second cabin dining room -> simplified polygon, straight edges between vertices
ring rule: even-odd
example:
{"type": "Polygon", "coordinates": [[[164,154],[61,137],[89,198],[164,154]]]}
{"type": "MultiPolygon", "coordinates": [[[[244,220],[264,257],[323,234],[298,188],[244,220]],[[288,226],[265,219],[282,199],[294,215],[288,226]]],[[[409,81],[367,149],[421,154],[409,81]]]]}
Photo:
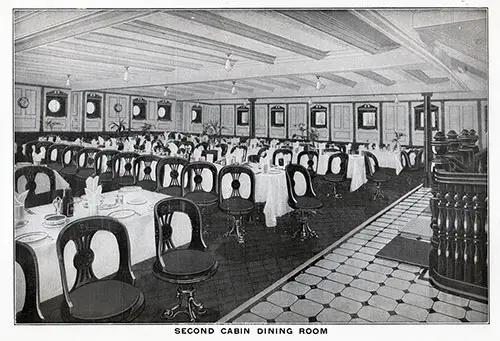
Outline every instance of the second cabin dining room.
{"type": "Polygon", "coordinates": [[[488,214],[488,11],[482,8],[323,9],[192,9],[186,10],[160,9],[17,9],[13,10],[14,110],[14,218],[16,323],[23,323],[317,323],[464,323],[489,321],[488,214]]]}

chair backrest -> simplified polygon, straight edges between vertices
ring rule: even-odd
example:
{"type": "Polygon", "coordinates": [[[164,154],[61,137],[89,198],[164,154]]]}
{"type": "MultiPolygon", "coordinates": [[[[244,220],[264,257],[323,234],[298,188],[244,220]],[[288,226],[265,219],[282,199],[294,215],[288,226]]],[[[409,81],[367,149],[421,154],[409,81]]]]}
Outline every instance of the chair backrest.
{"type": "Polygon", "coordinates": [[[423,159],[422,161],[423,153],[423,149],[412,149],[408,150],[402,150],[401,153],[401,161],[402,165],[412,170],[417,170],[423,167],[423,159]],[[403,161],[403,157],[404,159],[404,164],[403,161]]]}
{"type": "Polygon", "coordinates": [[[101,149],[89,147],[91,148],[84,148],[78,151],[76,155],[77,167],[77,173],[81,170],[94,170],[95,168],[95,162],[96,154],[101,151],[99,150],[101,149]]]}
{"type": "Polygon", "coordinates": [[[106,278],[132,284],[136,281],[131,269],[130,248],[130,243],[127,230],[121,222],[112,218],[103,216],[93,216],[79,219],[71,222],[62,229],[59,234],[56,243],[56,248],[59,264],[63,293],[65,299],[64,303],[71,313],[73,305],[69,294],[78,288],[88,283],[99,281],[93,271],[94,252],[91,250],[93,236],[99,231],[106,231],[111,233],[115,238],[117,242],[119,254],[119,263],[117,272],[112,276],[106,278]],[[77,250],[72,263],[76,270],[76,278],[73,287],[69,289],[66,271],[66,266],[64,253],[65,247],[71,240],[77,250]]]}
{"type": "Polygon", "coordinates": [[[235,150],[238,149],[242,150],[243,154],[242,155],[243,162],[247,159],[247,155],[248,147],[245,145],[236,145],[238,146],[234,146],[231,150],[231,153],[234,153],[235,150]]]}
{"type": "MultiPolygon", "coordinates": [[[[282,159],[285,155],[289,156],[289,161],[286,163],[291,163],[292,161],[293,156],[293,152],[291,149],[285,148],[278,148],[280,149],[276,149],[273,153],[272,161],[273,165],[278,165],[278,159],[282,159]]],[[[286,164],[283,164],[283,166],[286,166],[286,164]]]]}
{"type": "Polygon", "coordinates": [[[63,154],[65,149],[68,146],[64,144],[52,144],[52,145],[48,147],[45,158],[47,163],[56,163],[62,165],[63,154]],[[54,151],[56,151],[56,155],[55,158],[51,158],[54,151]]]}
{"type": "Polygon", "coordinates": [[[196,145],[195,149],[201,148],[203,150],[208,150],[209,148],[209,143],[207,142],[200,142],[200,143],[196,145]]]}
{"type": "Polygon", "coordinates": [[[366,176],[369,177],[373,176],[379,169],[379,164],[377,159],[376,156],[372,153],[368,151],[363,151],[365,166],[365,168],[366,176]]]}
{"type": "Polygon", "coordinates": [[[259,163],[260,161],[261,156],[257,154],[252,154],[254,155],[249,155],[247,161],[251,163],[259,163]]]}
{"type": "Polygon", "coordinates": [[[244,166],[238,165],[227,165],[222,168],[219,172],[218,178],[219,196],[219,203],[236,198],[242,198],[248,200],[253,203],[255,203],[255,175],[253,171],[249,168],[244,166]],[[243,197],[240,190],[241,186],[241,177],[244,173],[249,179],[249,187],[250,185],[248,196],[243,197]],[[230,176],[231,180],[230,184],[231,188],[229,197],[224,197],[224,194],[228,192],[224,188],[224,178],[226,175],[230,176]]]}
{"type": "Polygon", "coordinates": [[[54,198],[56,192],[55,175],[53,170],[45,166],[27,166],[17,169],[15,172],[15,191],[19,193],[23,192],[27,189],[29,191],[25,201],[25,207],[32,207],[41,205],[51,203],[54,198]],[[36,180],[37,174],[45,174],[49,180],[49,191],[45,191],[41,193],[37,193],[36,189],[39,184],[37,184],[36,180]],[[26,183],[24,189],[18,188],[18,182],[21,177],[25,177],[26,183]]]}
{"type": "Polygon", "coordinates": [[[347,174],[348,159],[348,155],[346,153],[340,152],[335,152],[329,157],[328,164],[328,168],[326,174],[337,174],[343,178],[345,178],[347,174]],[[334,166],[334,164],[337,159],[339,160],[339,166],[338,171],[335,171],[334,166]]]}
{"type": "Polygon", "coordinates": [[[167,157],[165,158],[161,158],[156,167],[156,183],[157,181],[156,189],[157,191],[166,188],[172,188],[181,186],[181,180],[180,176],[182,171],[188,163],[187,159],[179,157],[167,157]],[[170,180],[167,186],[164,185],[164,180],[166,172],[166,166],[168,166],[170,170],[169,174],[170,180]]]}
{"type": "Polygon", "coordinates": [[[42,164],[47,164],[49,157],[48,150],[54,143],[50,141],[39,141],[36,145],[36,149],[38,153],[40,151],[42,147],[45,148],[45,156],[42,158],[41,163],[42,164]]]}
{"type": "Polygon", "coordinates": [[[209,162],[217,162],[218,152],[217,150],[203,150],[201,154],[202,157],[205,157],[205,160],[209,162]]]}
{"type": "Polygon", "coordinates": [[[24,243],[16,241],[16,261],[20,266],[24,274],[26,291],[25,289],[25,298],[23,307],[16,315],[16,323],[30,323],[43,322],[44,318],[40,309],[40,298],[39,275],[38,264],[36,255],[34,251],[31,247],[24,243]]]}
{"type": "Polygon", "coordinates": [[[96,175],[105,174],[111,174],[112,177],[112,169],[113,163],[112,158],[120,152],[116,150],[107,149],[109,150],[102,150],[97,153],[96,152],[94,166],[95,166],[94,171],[96,175]],[[105,162],[104,166],[103,162],[105,162]]]}
{"type": "Polygon", "coordinates": [[[224,157],[226,154],[228,150],[228,145],[225,143],[221,143],[217,146],[221,148],[221,157],[224,157]]]}
{"type": "Polygon", "coordinates": [[[65,148],[63,152],[62,159],[63,166],[74,166],[76,169],[78,162],[77,155],[78,151],[79,151],[84,148],[84,147],[77,145],[70,145],[65,148]]]}
{"type": "Polygon", "coordinates": [[[307,170],[311,173],[309,174],[314,175],[317,173],[319,160],[319,154],[318,152],[314,150],[310,150],[306,151],[304,150],[299,153],[297,159],[297,163],[307,167],[307,170]]]}
{"type": "Polygon", "coordinates": [[[158,156],[152,155],[139,155],[133,162],[133,167],[134,183],[141,186],[142,188],[147,190],[154,191],[157,185],[156,178],[156,167],[158,167],[158,162],[162,159],[158,156]],[[155,179],[152,178],[151,174],[155,175],[155,179]]]}
{"type": "Polygon", "coordinates": [[[182,170],[181,179],[182,195],[192,192],[204,192],[213,193],[215,196],[217,193],[217,169],[215,165],[208,162],[197,161],[188,163],[182,170]],[[204,170],[208,170],[210,172],[211,184],[210,190],[203,189],[203,174],[202,174],[204,170]]]}
{"type": "Polygon", "coordinates": [[[25,153],[25,155],[24,156],[26,161],[31,162],[33,162],[33,159],[32,154],[34,150],[35,152],[37,144],[41,141],[35,140],[34,140],[26,143],[25,144],[25,149],[24,147],[25,153]]]}
{"type": "Polygon", "coordinates": [[[287,181],[288,201],[290,206],[294,208],[297,203],[297,197],[316,197],[316,194],[312,186],[312,180],[309,171],[303,166],[299,164],[288,164],[285,169],[286,177],[287,181]],[[295,180],[296,173],[304,178],[305,182],[305,190],[304,194],[300,195],[297,192],[297,184],[295,180]]]}
{"type": "Polygon", "coordinates": [[[195,148],[195,144],[191,141],[187,141],[187,140],[180,143],[179,148],[184,148],[185,158],[188,160],[190,160],[192,154],[195,148]]]}
{"type": "Polygon", "coordinates": [[[261,148],[260,148],[258,152],[258,155],[262,158],[266,156],[268,152],[269,148],[269,146],[265,146],[261,148]]]}
{"type": "MultiPolygon", "coordinates": [[[[173,249],[177,247],[174,243],[172,238],[175,232],[171,225],[172,218],[175,213],[183,213],[187,215],[190,220],[191,226],[191,240],[188,249],[204,251],[208,248],[204,241],[202,231],[203,226],[201,213],[197,205],[189,199],[172,197],[163,199],[156,203],[154,209],[155,242],[156,248],[156,260],[163,267],[165,266],[162,255],[167,249],[173,249]]],[[[184,224],[175,227],[178,228],[185,228],[184,224]]]]}
{"type": "Polygon", "coordinates": [[[132,152],[122,152],[113,156],[112,163],[112,175],[113,179],[123,178],[134,177],[133,170],[133,163],[136,158],[139,157],[139,154],[132,152]],[[121,173],[122,163],[123,165],[123,174],[119,174],[121,173]]]}

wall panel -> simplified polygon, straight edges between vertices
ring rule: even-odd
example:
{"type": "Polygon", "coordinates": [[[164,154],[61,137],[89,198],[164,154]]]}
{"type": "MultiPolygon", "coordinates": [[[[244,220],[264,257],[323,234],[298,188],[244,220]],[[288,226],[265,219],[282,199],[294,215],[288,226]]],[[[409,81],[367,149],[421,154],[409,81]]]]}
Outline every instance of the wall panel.
{"type": "Polygon", "coordinates": [[[374,143],[379,144],[380,115],[380,107],[378,102],[367,103],[367,102],[361,103],[355,103],[355,112],[354,114],[357,132],[356,130],[356,139],[358,143],[374,143]],[[362,129],[358,129],[358,111],[357,113],[358,108],[365,104],[369,104],[377,108],[377,129],[370,130],[362,129]]]}
{"type": "Polygon", "coordinates": [[[333,141],[346,142],[351,142],[353,139],[353,123],[352,103],[332,103],[330,109],[330,120],[331,138],[333,141]]]}
{"type": "MultiPolygon", "coordinates": [[[[423,104],[423,101],[419,101],[415,102],[411,102],[411,119],[412,125],[411,123],[412,129],[412,144],[415,146],[423,146],[424,144],[424,131],[422,130],[415,130],[415,117],[414,108],[419,105],[423,104]]],[[[439,109],[439,114],[438,112],[439,118],[439,127],[440,131],[443,127],[442,126],[442,120],[441,120],[443,113],[442,114],[441,102],[439,101],[431,101],[431,105],[437,106],[439,109]]],[[[434,135],[436,131],[433,131],[432,135],[434,135]]],[[[446,127],[449,124],[445,123],[446,127]]],[[[446,117],[445,115],[445,119],[446,121],[446,117]]]]}
{"type": "MultiPolygon", "coordinates": [[[[47,127],[45,123],[47,119],[47,115],[46,96],[48,92],[55,91],[59,91],[67,95],[66,102],[66,117],[48,117],[51,121],[57,124],[53,127],[53,131],[69,131],[70,129],[71,102],[71,91],[64,89],[45,87],[43,93],[44,98],[42,111],[43,119],[43,127],[42,127],[44,131],[50,131],[50,128],[47,127]]],[[[28,98],[31,96],[36,97],[36,91],[32,89],[28,89],[26,93],[28,98]]],[[[36,113],[32,113],[31,115],[36,115],[36,113]]]]}
{"type": "Polygon", "coordinates": [[[268,105],[268,109],[267,107],[268,112],[267,117],[268,117],[269,133],[269,137],[272,138],[285,139],[287,135],[286,133],[287,133],[286,127],[288,122],[288,116],[287,105],[285,104],[271,104],[273,105],[268,105]],[[271,124],[271,108],[275,106],[275,105],[283,107],[285,111],[284,114],[284,126],[282,127],[273,127],[271,124]]]}
{"type": "Polygon", "coordinates": [[[40,129],[41,96],[41,87],[20,85],[15,84],[13,107],[14,105],[14,125],[15,131],[39,131],[40,129]],[[26,97],[29,102],[28,108],[22,108],[17,104],[20,97],[26,97]]]}
{"type": "Polygon", "coordinates": [[[446,101],[445,104],[445,117],[446,133],[450,130],[454,130],[458,133],[464,129],[470,130],[471,129],[475,129],[477,132],[478,126],[478,118],[477,101],[446,101]]]}
{"type": "Polygon", "coordinates": [[[294,134],[301,135],[301,132],[298,126],[302,123],[308,125],[307,108],[307,103],[302,104],[289,104],[288,107],[288,135],[291,139],[294,134]]]}
{"type": "Polygon", "coordinates": [[[327,125],[326,128],[313,128],[318,132],[319,138],[318,136],[318,140],[323,141],[328,141],[330,137],[329,134],[329,129],[331,121],[330,117],[332,116],[331,113],[328,103],[315,103],[312,105],[308,105],[307,110],[308,122],[308,126],[312,128],[311,115],[311,107],[318,105],[325,107],[327,111],[326,122],[327,125]]]}
{"type": "Polygon", "coordinates": [[[256,105],[255,106],[255,133],[256,137],[267,137],[268,135],[268,122],[267,115],[268,117],[267,109],[267,105],[258,104],[256,105]]]}
{"type": "Polygon", "coordinates": [[[408,103],[402,102],[397,104],[393,103],[383,103],[382,107],[383,107],[382,113],[383,117],[382,123],[383,135],[383,144],[391,144],[395,136],[395,130],[399,133],[403,133],[405,135],[400,138],[400,144],[407,145],[409,141],[408,103]]]}
{"type": "Polygon", "coordinates": [[[129,124],[130,110],[129,106],[130,102],[130,97],[125,95],[111,94],[106,94],[105,105],[105,111],[104,115],[106,116],[106,122],[104,131],[114,131],[114,129],[110,128],[110,123],[117,122],[121,119],[125,119],[125,124],[128,130],[129,124]],[[116,112],[115,107],[116,104],[120,104],[122,107],[122,112],[116,112]]]}
{"type": "Polygon", "coordinates": [[[235,133],[235,106],[233,105],[222,105],[221,108],[221,123],[222,125],[225,129],[222,130],[222,134],[225,135],[234,135],[235,133]]]}

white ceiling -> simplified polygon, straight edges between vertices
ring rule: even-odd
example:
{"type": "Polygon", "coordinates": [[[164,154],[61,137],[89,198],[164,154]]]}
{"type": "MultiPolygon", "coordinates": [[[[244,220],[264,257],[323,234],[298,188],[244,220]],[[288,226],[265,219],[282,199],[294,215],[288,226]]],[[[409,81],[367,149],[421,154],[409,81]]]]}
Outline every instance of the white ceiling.
{"type": "Polygon", "coordinates": [[[164,87],[168,86],[168,99],[217,102],[247,98],[280,98],[347,96],[382,94],[414,94],[422,92],[487,94],[488,85],[487,24],[486,12],[482,10],[333,10],[329,11],[309,10],[294,11],[282,10],[127,10],[19,10],[14,12],[15,82],[64,87],[69,74],[73,91],[93,91],[104,90],[143,96],[163,97],[164,87]],[[230,71],[224,69],[228,53],[233,67],[230,71]],[[124,66],[129,66],[129,81],[123,81],[124,66]],[[322,83],[321,90],[316,90],[317,75],[322,83]],[[234,81],[237,92],[230,93],[234,81]]]}

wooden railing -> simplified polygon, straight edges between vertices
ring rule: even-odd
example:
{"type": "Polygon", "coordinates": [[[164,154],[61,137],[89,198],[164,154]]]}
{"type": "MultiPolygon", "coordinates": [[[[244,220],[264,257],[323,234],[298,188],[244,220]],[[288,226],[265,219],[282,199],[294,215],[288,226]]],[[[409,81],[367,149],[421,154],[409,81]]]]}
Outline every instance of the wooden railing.
{"type": "Polygon", "coordinates": [[[433,196],[430,201],[432,215],[431,226],[433,232],[429,262],[429,277],[432,284],[442,290],[485,301],[488,299],[488,247],[487,174],[473,173],[460,173],[435,170],[432,191],[433,196]]]}

